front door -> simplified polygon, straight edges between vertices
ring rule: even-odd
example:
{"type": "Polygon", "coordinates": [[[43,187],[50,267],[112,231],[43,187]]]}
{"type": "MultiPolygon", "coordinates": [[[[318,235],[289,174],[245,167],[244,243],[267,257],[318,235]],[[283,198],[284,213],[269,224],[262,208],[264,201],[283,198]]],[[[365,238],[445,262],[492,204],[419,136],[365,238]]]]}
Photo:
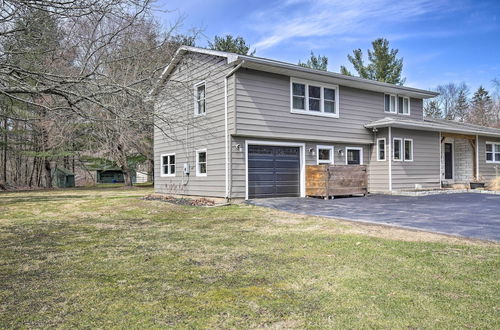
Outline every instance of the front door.
{"type": "Polygon", "coordinates": [[[453,144],[451,143],[445,143],[444,146],[444,151],[445,179],[453,179],[453,144]]]}

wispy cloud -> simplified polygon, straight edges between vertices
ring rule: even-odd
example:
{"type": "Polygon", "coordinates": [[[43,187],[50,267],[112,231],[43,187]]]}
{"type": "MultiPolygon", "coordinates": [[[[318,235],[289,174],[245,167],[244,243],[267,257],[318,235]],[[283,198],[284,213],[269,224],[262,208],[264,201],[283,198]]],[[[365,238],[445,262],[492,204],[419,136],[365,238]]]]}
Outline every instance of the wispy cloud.
{"type": "Polygon", "coordinates": [[[410,2],[387,0],[318,0],[314,1],[290,0],[271,8],[254,13],[252,23],[256,29],[261,32],[262,36],[254,46],[260,50],[272,47],[294,38],[318,37],[340,35],[344,38],[357,38],[361,31],[370,31],[382,26],[397,23],[403,23],[431,13],[439,13],[448,8],[446,0],[414,0],[410,2]]]}

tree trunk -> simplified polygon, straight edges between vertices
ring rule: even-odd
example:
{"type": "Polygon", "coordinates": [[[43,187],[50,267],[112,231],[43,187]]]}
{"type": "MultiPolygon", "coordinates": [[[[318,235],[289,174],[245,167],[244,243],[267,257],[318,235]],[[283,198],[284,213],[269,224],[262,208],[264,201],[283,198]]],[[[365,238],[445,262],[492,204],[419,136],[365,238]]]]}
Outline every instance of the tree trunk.
{"type": "Polygon", "coordinates": [[[45,177],[46,182],[45,183],[46,188],[53,188],[52,181],[52,175],[51,168],[52,170],[51,164],[49,159],[45,157],[44,161],[45,177]]]}
{"type": "Polygon", "coordinates": [[[150,182],[154,182],[154,161],[153,159],[149,159],[148,162],[148,167],[147,172],[148,170],[147,181],[150,182]]]}
{"type": "Polygon", "coordinates": [[[7,149],[8,137],[7,133],[8,123],[6,116],[4,119],[4,133],[3,140],[4,144],[3,149],[3,158],[2,156],[3,162],[2,175],[4,184],[5,183],[7,183],[7,149]]]}
{"type": "Polygon", "coordinates": [[[132,187],[133,185],[132,181],[132,177],[131,173],[129,169],[123,169],[124,182],[125,186],[132,187]]]}

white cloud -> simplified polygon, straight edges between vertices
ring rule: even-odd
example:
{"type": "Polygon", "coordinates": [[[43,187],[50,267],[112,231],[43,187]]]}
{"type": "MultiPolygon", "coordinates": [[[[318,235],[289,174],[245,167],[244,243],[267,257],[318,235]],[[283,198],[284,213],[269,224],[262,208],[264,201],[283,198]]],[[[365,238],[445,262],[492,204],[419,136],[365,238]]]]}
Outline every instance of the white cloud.
{"type": "Polygon", "coordinates": [[[395,23],[403,23],[431,13],[440,13],[446,8],[446,0],[422,0],[404,1],[382,0],[318,0],[314,1],[290,0],[252,15],[252,25],[262,36],[254,46],[260,50],[272,47],[293,38],[301,38],[340,35],[344,38],[355,38],[381,27],[395,23]]]}

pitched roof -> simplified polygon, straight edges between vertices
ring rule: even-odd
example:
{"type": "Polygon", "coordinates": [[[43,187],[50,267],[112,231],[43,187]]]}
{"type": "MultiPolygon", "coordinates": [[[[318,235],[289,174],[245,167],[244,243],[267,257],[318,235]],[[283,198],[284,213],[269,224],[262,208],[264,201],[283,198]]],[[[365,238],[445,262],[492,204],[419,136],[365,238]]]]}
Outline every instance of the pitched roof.
{"type": "Polygon", "coordinates": [[[439,95],[439,93],[410,87],[396,85],[357,77],[348,76],[337,73],[307,68],[294,64],[279,61],[260,57],[236,54],[232,53],[187,46],[181,46],[170,63],[165,69],[162,75],[161,79],[166,80],[171,72],[179,62],[183,55],[189,52],[218,56],[227,58],[228,63],[241,64],[241,67],[263,71],[291,76],[299,78],[308,79],[350,87],[380,92],[399,94],[419,98],[431,98],[439,95]]]}
{"type": "Polygon", "coordinates": [[[366,128],[396,127],[400,128],[417,129],[432,131],[436,131],[457,133],[479,135],[485,136],[500,137],[500,129],[481,126],[477,125],[442,119],[424,118],[424,120],[419,120],[403,118],[386,117],[372,122],[365,125],[366,128]]]}

